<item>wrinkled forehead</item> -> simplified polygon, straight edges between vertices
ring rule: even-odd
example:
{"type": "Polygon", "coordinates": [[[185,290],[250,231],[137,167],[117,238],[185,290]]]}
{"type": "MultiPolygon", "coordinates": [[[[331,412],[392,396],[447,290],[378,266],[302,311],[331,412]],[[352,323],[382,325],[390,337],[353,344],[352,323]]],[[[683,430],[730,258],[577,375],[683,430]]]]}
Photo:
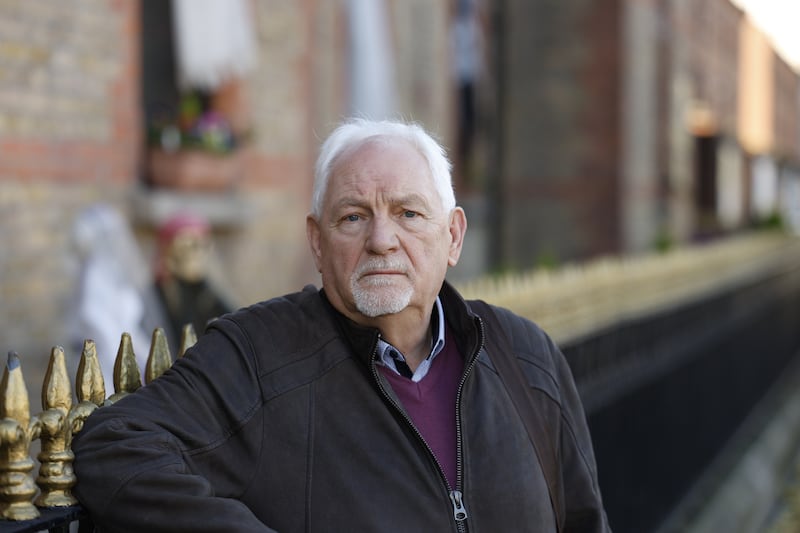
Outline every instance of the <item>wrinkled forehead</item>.
{"type": "Polygon", "coordinates": [[[401,138],[386,136],[370,138],[348,148],[337,157],[332,166],[331,179],[331,186],[326,195],[327,199],[338,196],[343,185],[347,188],[363,180],[378,179],[386,190],[403,191],[413,190],[416,195],[429,198],[430,203],[442,203],[429,164],[422,152],[411,141],[401,138]]]}

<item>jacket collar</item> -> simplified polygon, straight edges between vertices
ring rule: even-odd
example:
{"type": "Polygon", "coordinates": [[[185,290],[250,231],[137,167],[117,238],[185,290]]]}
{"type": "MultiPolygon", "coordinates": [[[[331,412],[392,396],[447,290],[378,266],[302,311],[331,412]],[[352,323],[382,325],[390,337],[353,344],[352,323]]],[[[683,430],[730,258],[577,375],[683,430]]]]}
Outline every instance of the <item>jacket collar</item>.
{"type": "MultiPolygon", "coordinates": [[[[459,352],[463,354],[467,361],[476,356],[482,345],[482,325],[480,320],[472,311],[467,303],[449,282],[444,281],[439,293],[443,306],[445,319],[454,333],[459,352]]],[[[377,328],[363,326],[353,321],[334,308],[327,298],[324,289],[319,289],[319,294],[325,305],[334,318],[340,333],[356,356],[369,366],[375,356],[379,333],[377,328]]]]}

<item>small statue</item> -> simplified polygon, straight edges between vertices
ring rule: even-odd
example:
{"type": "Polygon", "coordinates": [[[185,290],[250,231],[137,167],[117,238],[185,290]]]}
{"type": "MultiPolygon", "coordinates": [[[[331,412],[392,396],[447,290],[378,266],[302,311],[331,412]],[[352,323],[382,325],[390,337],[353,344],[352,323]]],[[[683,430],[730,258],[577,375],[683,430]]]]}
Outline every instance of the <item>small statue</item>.
{"type": "Polygon", "coordinates": [[[158,263],[156,267],[156,288],[162,302],[167,319],[164,329],[173,351],[179,353],[178,343],[182,337],[184,325],[192,324],[197,336],[202,334],[208,322],[228,312],[232,311],[234,307],[223,295],[221,290],[212,283],[210,275],[211,253],[211,229],[207,220],[194,214],[182,213],[172,217],[160,228],[158,236],[158,263]]]}

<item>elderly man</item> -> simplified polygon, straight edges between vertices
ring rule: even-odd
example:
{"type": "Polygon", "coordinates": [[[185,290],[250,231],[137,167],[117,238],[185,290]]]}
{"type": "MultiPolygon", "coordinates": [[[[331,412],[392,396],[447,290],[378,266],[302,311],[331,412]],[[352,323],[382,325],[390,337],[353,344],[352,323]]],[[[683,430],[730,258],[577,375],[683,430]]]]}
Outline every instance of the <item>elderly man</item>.
{"type": "Polygon", "coordinates": [[[597,484],[594,459],[585,419],[568,367],[558,349],[535,325],[502,309],[463,300],[445,280],[446,269],[458,261],[467,225],[464,211],[455,205],[448,161],[441,147],[417,125],[359,120],[341,124],[321,147],[306,233],[323,285],[254,305],[214,321],[195,346],[162,377],[114,405],[96,410],[74,442],[78,496],[103,531],[336,531],[604,532],[609,530],[597,484]],[[497,369],[510,363],[521,380],[524,397],[512,390],[497,369]]]}

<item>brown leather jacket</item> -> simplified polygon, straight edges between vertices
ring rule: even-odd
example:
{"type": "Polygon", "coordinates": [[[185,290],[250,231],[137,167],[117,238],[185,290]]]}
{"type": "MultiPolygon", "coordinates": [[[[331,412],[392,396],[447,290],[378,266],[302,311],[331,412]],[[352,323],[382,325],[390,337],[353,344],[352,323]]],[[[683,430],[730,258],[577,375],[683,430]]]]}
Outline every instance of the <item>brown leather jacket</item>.
{"type": "MultiPolygon", "coordinates": [[[[308,286],[304,291],[251,306],[215,321],[199,342],[162,377],[114,405],[96,410],[74,441],[77,495],[101,531],[269,531],[292,532],[329,531],[556,532],[555,513],[531,442],[484,348],[483,322],[446,282],[441,293],[446,316],[466,361],[458,398],[458,487],[449,487],[432,455],[374,363],[378,331],[357,326],[335,311],[320,291],[308,286]],[[455,518],[462,503],[466,519],[455,518]]],[[[597,484],[594,457],[585,418],[568,368],[561,353],[537,326],[504,310],[497,309],[531,385],[560,407],[561,421],[554,420],[550,436],[562,462],[560,519],[565,531],[605,532],[609,530],[597,484]]]]}

